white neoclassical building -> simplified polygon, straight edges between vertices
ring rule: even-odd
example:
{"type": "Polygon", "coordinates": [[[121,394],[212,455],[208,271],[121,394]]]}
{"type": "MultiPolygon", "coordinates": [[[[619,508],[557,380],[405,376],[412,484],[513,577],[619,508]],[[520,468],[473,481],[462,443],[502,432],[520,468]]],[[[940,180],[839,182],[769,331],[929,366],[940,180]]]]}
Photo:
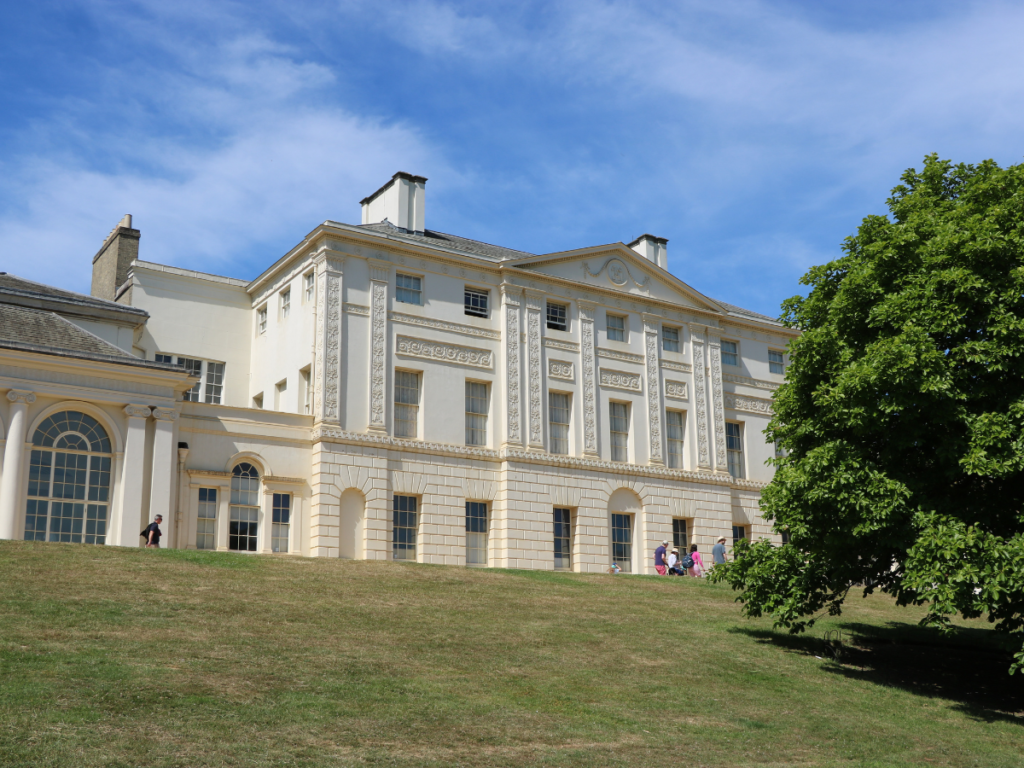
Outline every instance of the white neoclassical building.
{"type": "Polygon", "coordinates": [[[707,297],[667,272],[666,240],[645,234],[636,240],[536,256],[426,229],[424,178],[400,173],[363,202],[360,225],[324,221],[252,282],[138,260],[140,233],[125,216],[94,257],[91,297],[0,275],[0,420],[0,537],[138,546],[138,533],[157,512],[164,516],[165,544],[173,547],[598,572],[616,562],[627,572],[653,573],[652,551],[663,539],[708,549],[719,535],[779,538],[758,515],[759,491],[771,477],[773,448],[761,434],[770,417],[772,392],[783,380],[791,331],[772,319],[707,297]]]}

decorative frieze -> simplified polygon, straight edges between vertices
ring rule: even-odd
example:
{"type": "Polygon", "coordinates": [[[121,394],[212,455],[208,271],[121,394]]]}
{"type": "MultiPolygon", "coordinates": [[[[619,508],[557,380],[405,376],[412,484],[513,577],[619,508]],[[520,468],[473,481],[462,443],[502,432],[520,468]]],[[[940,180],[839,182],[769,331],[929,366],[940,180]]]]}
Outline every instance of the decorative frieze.
{"type": "Polygon", "coordinates": [[[581,353],[583,396],[584,444],[584,454],[596,456],[598,452],[596,412],[595,340],[594,317],[595,304],[584,301],[576,301],[579,313],[581,334],[581,353]]]}
{"type": "Polygon", "coordinates": [[[370,331],[371,338],[370,351],[370,383],[369,394],[370,400],[368,428],[372,431],[382,431],[386,430],[385,413],[386,392],[387,294],[389,267],[385,264],[375,263],[371,260],[370,265],[371,280],[370,331]]]}
{"type": "Polygon", "coordinates": [[[663,464],[661,418],[661,403],[659,382],[661,378],[658,353],[658,347],[660,319],[655,316],[644,315],[645,351],[645,371],[647,382],[647,388],[650,464],[663,464]]]}
{"type": "Polygon", "coordinates": [[[692,343],[697,424],[697,432],[698,464],[700,468],[710,469],[711,465],[710,458],[707,405],[706,370],[704,360],[704,332],[702,326],[690,326],[692,343]]]}
{"type": "Polygon", "coordinates": [[[527,345],[529,402],[529,443],[532,448],[543,449],[542,379],[541,363],[540,326],[542,299],[539,295],[531,291],[526,291],[527,345]]]}
{"type": "Polygon", "coordinates": [[[708,328],[708,334],[710,363],[709,367],[711,390],[713,398],[713,411],[715,438],[716,470],[721,471],[727,471],[727,458],[725,430],[721,362],[721,348],[720,337],[715,329],[708,328]]]}
{"type": "Polygon", "coordinates": [[[580,345],[574,342],[563,341],[549,338],[543,338],[542,343],[543,346],[549,348],[576,353],[580,352],[580,345]]]}
{"type": "Polygon", "coordinates": [[[342,298],[344,259],[328,256],[327,251],[315,255],[317,292],[316,317],[314,352],[314,418],[318,421],[338,422],[340,418],[342,336],[343,311],[342,298]]]}
{"type": "Polygon", "coordinates": [[[473,337],[497,340],[502,337],[499,331],[468,325],[391,311],[388,316],[391,321],[399,323],[429,328],[473,337]]]}
{"type": "Polygon", "coordinates": [[[769,399],[746,396],[727,392],[724,395],[724,408],[757,414],[770,416],[773,412],[772,405],[772,401],[769,399]]]}
{"type": "Polygon", "coordinates": [[[548,359],[548,377],[568,381],[575,381],[574,370],[574,364],[570,362],[548,359]]]}
{"type": "Polygon", "coordinates": [[[689,373],[692,371],[692,367],[689,363],[670,361],[662,358],[660,362],[662,369],[680,372],[689,373]]]}
{"type": "Polygon", "coordinates": [[[686,382],[670,380],[665,380],[665,397],[677,400],[688,400],[688,386],[686,382]]]}
{"type": "Polygon", "coordinates": [[[602,387],[618,389],[634,392],[638,392],[642,391],[641,380],[640,374],[601,368],[600,371],[600,383],[602,387]]]}
{"type": "Polygon", "coordinates": [[[643,365],[645,361],[645,356],[643,355],[617,351],[604,348],[597,348],[597,357],[624,362],[643,365]]]}
{"type": "Polygon", "coordinates": [[[722,380],[756,388],[774,391],[780,387],[780,383],[746,377],[728,373],[722,373],[722,380]]]}
{"type": "Polygon", "coordinates": [[[506,444],[521,444],[520,385],[521,378],[520,363],[520,349],[521,343],[519,323],[520,302],[517,295],[519,290],[503,283],[502,288],[502,307],[505,318],[505,343],[506,403],[507,419],[506,444]]]}
{"type": "Polygon", "coordinates": [[[352,303],[344,303],[343,310],[345,313],[363,316],[369,316],[370,312],[369,307],[352,303]]]}
{"type": "Polygon", "coordinates": [[[402,336],[396,336],[396,354],[400,356],[415,357],[470,367],[488,369],[493,368],[493,354],[490,350],[466,347],[434,341],[402,336]]]}

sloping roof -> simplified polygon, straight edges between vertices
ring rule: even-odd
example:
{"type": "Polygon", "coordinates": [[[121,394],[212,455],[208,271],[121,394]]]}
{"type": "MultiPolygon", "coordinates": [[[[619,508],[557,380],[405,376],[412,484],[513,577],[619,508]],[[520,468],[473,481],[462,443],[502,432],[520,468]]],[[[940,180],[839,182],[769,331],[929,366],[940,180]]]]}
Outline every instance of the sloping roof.
{"type": "Polygon", "coordinates": [[[5,272],[0,272],[0,303],[53,310],[68,314],[105,319],[115,319],[135,325],[142,323],[149,315],[145,310],[31,281],[5,272]]]}
{"type": "Polygon", "coordinates": [[[719,300],[715,300],[730,313],[764,322],[769,322],[777,325],[781,324],[779,320],[765,315],[741,308],[719,300]]]}
{"type": "Polygon", "coordinates": [[[447,234],[432,230],[427,230],[422,234],[403,232],[398,228],[388,222],[359,225],[359,227],[402,239],[431,246],[450,249],[481,257],[493,262],[498,262],[529,257],[535,255],[529,253],[493,245],[470,239],[447,234]]]}
{"type": "Polygon", "coordinates": [[[0,302],[0,348],[16,349],[44,354],[93,360],[168,370],[182,371],[181,369],[169,364],[142,360],[131,355],[116,346],[89,332],[51,311],[29,308],[0,302]]]}

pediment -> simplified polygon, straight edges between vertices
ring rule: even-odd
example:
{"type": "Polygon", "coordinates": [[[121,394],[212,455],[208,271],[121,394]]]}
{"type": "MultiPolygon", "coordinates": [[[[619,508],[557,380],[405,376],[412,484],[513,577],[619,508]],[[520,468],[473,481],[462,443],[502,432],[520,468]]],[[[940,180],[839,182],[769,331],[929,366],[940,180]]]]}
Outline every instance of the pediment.
{"type": "Polygon", "coordinates": [[[513,262],[517,268],[545,274],[601,289],[611,290],[638,297],[668,302],[681,306],[721,312],[723,308],[663,269],[650,262],[623,244],[611,245],[532,257],[513,262]]]}

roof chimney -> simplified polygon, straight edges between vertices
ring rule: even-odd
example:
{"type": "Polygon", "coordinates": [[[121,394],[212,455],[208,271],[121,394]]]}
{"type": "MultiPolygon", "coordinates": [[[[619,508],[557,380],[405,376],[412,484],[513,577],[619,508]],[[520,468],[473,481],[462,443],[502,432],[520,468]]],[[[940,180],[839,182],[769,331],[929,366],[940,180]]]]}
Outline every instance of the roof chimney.
{"type": "Polygon", "coordinates": [[[667,271],[667,239],[658,237],[648,234],[643,234],[627,246],[639,254],[644,258],[654,263],[658,266],[667,271]]]}
{"type": "Polygon", "coordinates": [[[92,296],[111,301],[115,300],[116,291],[127,279],[129,267],[138,257],[140,231],[132,227],[132,214],[126,214],[110,233],[93,259],[93,269],[91,291],[92,296]]]}
{"type": "Polygon", "coordinates": [[[424,230],[425,186],[426,178],[399,171],[383,186],[374,193],[361,201],[362,211],[362,224],[372,224],[387,221],[403,232],[422,234],[424,230]]]}

